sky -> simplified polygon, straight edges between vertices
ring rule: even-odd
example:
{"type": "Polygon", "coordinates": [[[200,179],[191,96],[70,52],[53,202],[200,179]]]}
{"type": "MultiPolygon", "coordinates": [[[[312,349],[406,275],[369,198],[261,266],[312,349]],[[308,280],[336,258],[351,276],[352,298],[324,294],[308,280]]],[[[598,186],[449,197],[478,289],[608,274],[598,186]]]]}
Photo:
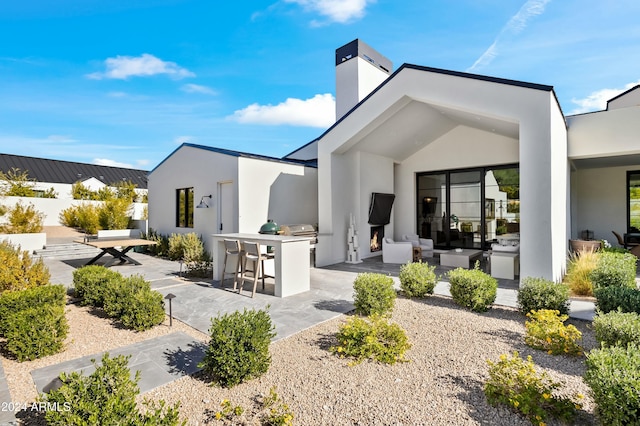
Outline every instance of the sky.
{"type": "Polygon", "coordinates": [[[553,86],[565,116],[604,109],[607,100],[640,83],[640,2],[633,0],[598,1],[592,0],[277,0],[232,2],[219,0],[31,0],[0,2],[0,152],[11,154],[151,170],[184,142],[281,157],[321,135],[335,120],[335,50],[358,37],[392,61],[395,69],[408,63],[553,86]]]}

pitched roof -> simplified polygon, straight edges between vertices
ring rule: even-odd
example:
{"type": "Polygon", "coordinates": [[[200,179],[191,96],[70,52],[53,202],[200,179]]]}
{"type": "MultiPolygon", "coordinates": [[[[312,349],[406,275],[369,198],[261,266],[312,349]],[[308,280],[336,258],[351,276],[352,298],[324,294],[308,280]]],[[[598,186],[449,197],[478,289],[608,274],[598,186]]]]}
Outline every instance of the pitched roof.
{"type": "Polygon", "coordinates": [[[217,153],[227,155],[234,157],[241,157],[289,164],[300,165],[308,167],[317,168],[317,161],[313,160],[308,161],[284,158],[279,158],[249,153],[227,149],[184,142],[153,169],[150,173],[154,171],[178,151],[184,147],[189,147],[217,153]]]}
{"type": "Polygon", "coordinates": [[[147,178],[148,172],[143,170],[97,165],[82,163],[6,154],[0,154],[0,171],[7,173],[13,168],[17,168],[28,173],[28,177],[39,182],[72,184],[78,181],[83,181],[92,177],[99,180],[107,185],[123,181],[131,181],[141,189],[147,189],[147,178]]]}

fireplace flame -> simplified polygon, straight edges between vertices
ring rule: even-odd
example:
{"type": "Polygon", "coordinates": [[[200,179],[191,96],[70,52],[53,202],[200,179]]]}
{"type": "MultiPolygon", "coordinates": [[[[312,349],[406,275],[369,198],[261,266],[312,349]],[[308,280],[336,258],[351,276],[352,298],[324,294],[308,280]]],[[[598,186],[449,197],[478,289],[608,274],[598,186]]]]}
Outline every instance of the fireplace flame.
{"type": "Polygon", "coordinates": [[[374,231],[370,243],[370,247],[371,251],[377,251],[381,250],[381,245],[379,241],[378,240],[378,231],[374,231]]]}

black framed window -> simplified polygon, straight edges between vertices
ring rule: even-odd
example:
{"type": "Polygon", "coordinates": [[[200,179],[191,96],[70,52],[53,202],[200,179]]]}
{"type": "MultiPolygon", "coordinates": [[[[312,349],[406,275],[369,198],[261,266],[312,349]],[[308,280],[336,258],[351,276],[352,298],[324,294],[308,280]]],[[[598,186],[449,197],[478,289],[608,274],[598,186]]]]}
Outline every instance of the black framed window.
{"type": "Polygon", "coordinates": [[[182,188],[176,190],[176,227],[193,228],[194,196],[194,191],[192,187],[190,188],[182,188]]]}
{"type": "Polygon", "coordinates": [[[640,232],[640,171],[627,171],[627,233],[635,233],[640,232]]]}

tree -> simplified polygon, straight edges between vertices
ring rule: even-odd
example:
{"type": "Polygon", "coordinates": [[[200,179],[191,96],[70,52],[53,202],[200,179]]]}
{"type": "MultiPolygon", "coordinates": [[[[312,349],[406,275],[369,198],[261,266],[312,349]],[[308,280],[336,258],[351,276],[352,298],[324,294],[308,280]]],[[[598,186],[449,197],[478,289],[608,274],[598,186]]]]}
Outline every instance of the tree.
{"type": "Polygon", "coordinates": [[[11,196],[34,197],[36,194],[33,188],[36,184],[34,179],[30,179],[28,175],[28,171],[22,171],[18,168],[12,168],[9,172],[5,173],[0,170],[0,194],[6,196],[11,196]]]}

